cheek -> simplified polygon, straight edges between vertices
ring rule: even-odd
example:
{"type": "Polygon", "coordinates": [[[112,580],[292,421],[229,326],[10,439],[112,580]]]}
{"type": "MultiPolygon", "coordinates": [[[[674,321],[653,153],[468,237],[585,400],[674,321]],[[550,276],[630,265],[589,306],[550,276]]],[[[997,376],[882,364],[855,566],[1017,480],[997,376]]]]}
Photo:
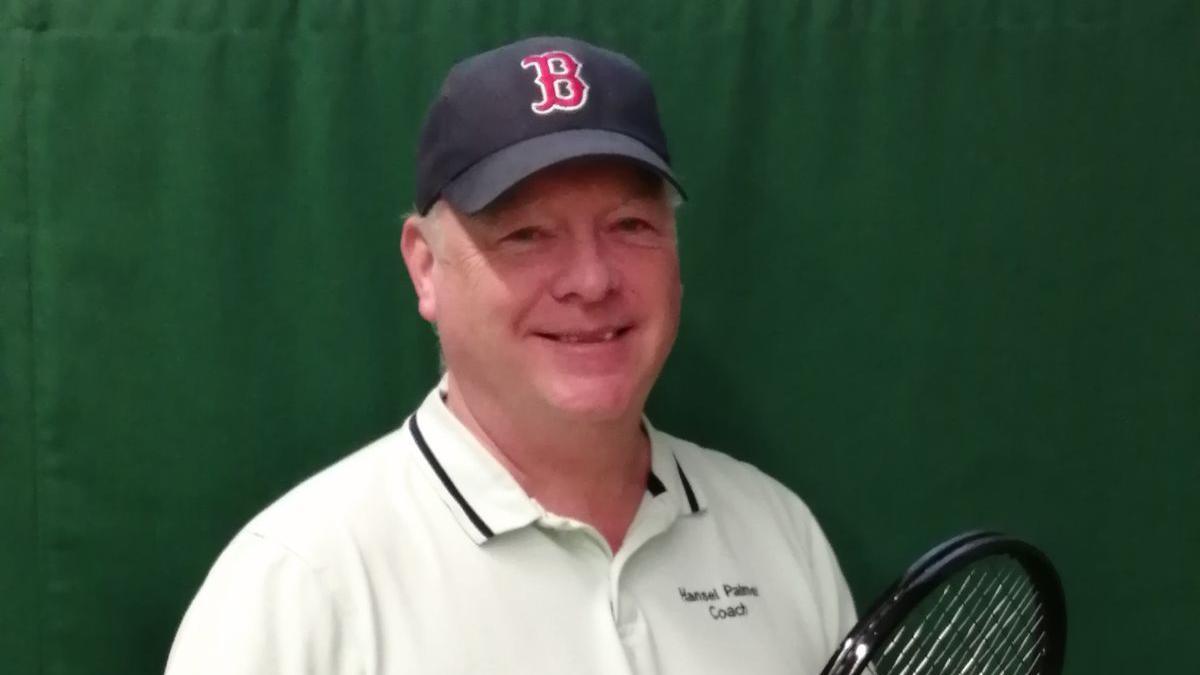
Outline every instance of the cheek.
{"type": "Polygon", "coordinates": [[[558,251],[548,250],[497,260],[491,270],[493,284],[503,289],[505,299],[510,306],[528,311],[533,306],[550,298],[555,283],[569,263],[565,261],[558,251]]]}
{"type": "Polygon", "coordinates": [[[543,294],[544,282],[533,270],[481,266],[461,268],[450,285],[452,298],[442,305],[447,307],[447,316],[452,316],[459,325],[460,330],[466,331],[465,339],[479,339],[486,335],[519,332],[543,294]]]}
{"type": "Polygon", "coordinates": [[[657,303],[674,307],[679,305],[681,291],[680,270],[677,259],[671,255],[646,260],[629,272],[639,293],[649,298],[653,298],[657,303]]]}
{"type": "Polygon", "coordinates": [[[664,272],[660,281],[666,304],[671,332],[673,336],[679,325],[682,297],[682,285],[679,266],[677,258],[673,258],[672,262],[664,272]]]}
{"type": "Polygon", "coordinates": [[[681,306],[682,290],[678,266],[673,259],[663,259],[629,270],[627,287],[632,298],[635,311],[651,330],[645,335],[665,350],[672,344],[679,325],[681,306]]]}

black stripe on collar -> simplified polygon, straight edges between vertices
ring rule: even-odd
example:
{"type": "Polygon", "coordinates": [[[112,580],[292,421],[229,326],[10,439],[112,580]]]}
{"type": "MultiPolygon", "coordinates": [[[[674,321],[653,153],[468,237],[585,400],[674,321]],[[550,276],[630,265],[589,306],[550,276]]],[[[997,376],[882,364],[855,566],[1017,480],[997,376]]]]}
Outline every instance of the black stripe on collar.
{"type": "Polygon", "coordinates": [[[682,468],[676,458],[676,465],[679,476],[686,495],[690,510],[694,514],[699,512],[699,505],[692,487],[682,468]]]}
{"type": "Polygon", "coordinates": [[[646,485],[647,490],[652,497],[657,497],[666,491],[666,488],[662,481],[651,471],[650,471],[647,478],[646,485]]]}
{"type": "Polygon", "coordinates": [[[469,504],[445,471],[430,449],[420,430],[414,412],[409,421],[409,428],[415,442],[423,455],[445,488],[455,500],[468,518],[485,539],[489,539],[494,536],[493,530],[489,527],[469,504]]]}

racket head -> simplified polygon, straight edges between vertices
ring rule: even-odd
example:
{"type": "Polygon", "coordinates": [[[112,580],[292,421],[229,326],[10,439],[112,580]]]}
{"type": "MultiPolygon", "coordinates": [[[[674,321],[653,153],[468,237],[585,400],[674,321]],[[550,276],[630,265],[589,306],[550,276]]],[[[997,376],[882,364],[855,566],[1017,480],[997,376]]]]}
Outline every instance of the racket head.
{"type": "MultiPolygon", "coordinates": [[[[1066,605],[1060,578],[1046,555],[1027,542],[996,532],[972,531],[957,536],[933,548],[916,561],[888,590],[877,599],[846,637],[823,671],[821,675],[859,675],[865,672],[889,642],[901,624],[927,599],[970,568],[994,560],[1014,563],[1019,567],[1040,607],[1039,626],[1046,639],[1031,675],[1058,675],[1061,671],[1065,654],[1066,622],[1066,605]]],[[[943,675],[938,670],[931,670],[922,675],[943,675]]],[[[970,671],[988,675],[988,671],[970,671]]]]}

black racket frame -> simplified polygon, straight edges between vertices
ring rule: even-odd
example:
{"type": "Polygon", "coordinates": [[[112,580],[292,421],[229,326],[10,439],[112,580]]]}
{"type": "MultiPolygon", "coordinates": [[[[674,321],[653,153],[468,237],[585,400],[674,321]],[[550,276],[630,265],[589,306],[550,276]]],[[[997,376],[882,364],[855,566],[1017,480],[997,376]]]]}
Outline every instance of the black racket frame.
{"type": "Polygon", "coordinates": [[[1066,610],[1065,596],[1059,575],[1045,554],[1029,543],[1001,533],[985,531],[970,531],[952,538],[930,550],[914,563],[886,592],[881,595],[848,634],[823,671],[821,675],[861,675],[876,651],[914,608],[943,582],[969,564],[986,557],[1001,554],[1011,557],[1024,568],[1042,601],[1047,630],[1052,639],[1047,643],[1039,675],[1059,675],[1065,658],[1066,610]]]}

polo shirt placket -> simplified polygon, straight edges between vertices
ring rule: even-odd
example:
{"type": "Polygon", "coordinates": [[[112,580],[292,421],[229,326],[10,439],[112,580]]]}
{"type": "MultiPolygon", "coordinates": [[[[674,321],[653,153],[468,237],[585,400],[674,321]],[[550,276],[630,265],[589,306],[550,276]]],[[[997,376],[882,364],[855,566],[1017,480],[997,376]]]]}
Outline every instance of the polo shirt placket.
{"type": "Polygon", "coordinates": [[[614,633],[621,645],[631,673],[653,673],[659,671],[650,632],[636,598],[622,586],[622,573],[646,543],[670,529],[677,519],[702,513],[701,500],[675,456],[663,444],[652,442],[656,433],[646,419],[642,424],[651,440],[651,468],[642,502],[618,551],[613,552],[605,539],[592,525],[548,511],[523,491],[516,482],[444,406],[444,390],[431,395],[406,424],[411,436],[425,461],[447,508],[452,512],[466,537],[485,549],[493,539],[522,528],[536,528],[571,552],[570,561],[585,571],[607,590],[607,603],[614,633]],[[436,451],[421,428],[425,418],[445,433],[436,451]]]}

